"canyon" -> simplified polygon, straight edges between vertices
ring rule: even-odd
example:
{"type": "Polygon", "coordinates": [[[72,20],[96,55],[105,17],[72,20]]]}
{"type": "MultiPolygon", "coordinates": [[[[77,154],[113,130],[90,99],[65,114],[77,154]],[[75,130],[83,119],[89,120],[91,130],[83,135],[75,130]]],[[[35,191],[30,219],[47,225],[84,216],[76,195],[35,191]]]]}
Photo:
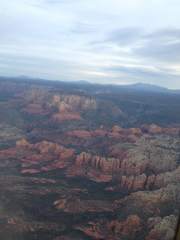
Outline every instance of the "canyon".
{"type": "Polygon", "coordinates": [[[158,99],[156,106],[152,97],[148,98],[140,92],[133,90],[129,91],[112,89],[107,93],[102,86],[91,86],[80,84],[51,83],[27,81],[0,81],[0,86],[0,193],[0,238],[8,240],[37,240],[41,239],[50,240],[81,240],[85,239],[94,240],[119,240],[172,240],[175,232],[180,206],[180,115],[179,108],[180,98],[179,94],[169,94],[154,93],[154,98],[158,99]]]}

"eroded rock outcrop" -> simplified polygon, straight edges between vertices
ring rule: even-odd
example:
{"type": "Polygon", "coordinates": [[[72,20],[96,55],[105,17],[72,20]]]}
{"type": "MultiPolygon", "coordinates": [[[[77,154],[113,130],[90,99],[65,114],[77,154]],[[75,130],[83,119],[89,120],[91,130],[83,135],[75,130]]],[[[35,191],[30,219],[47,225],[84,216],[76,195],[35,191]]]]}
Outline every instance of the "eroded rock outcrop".
{"type": "Polygon", "coordinates": [[[75,213],[94,212],[112,212],[113,210],[113,204],[107,201],[97,200],[82,200],[78,198],[74,197],[68,198],[69,197],[62,199],[61,199],[54,202],[54,206],[59,210],[64,211],[62,212],[75,213]]]}
{"type": "Polygon", "coordinates": [[[117,240],[123,238],[128,237],[128,239],[134,239],[136,235],[141,229],[142,228],[141,223],[141,219],[136,215],[131,215],[127,217],[127,219],[121,221],[115,220],[108,222],[104,221],[98,222],[90,222],[89,221],[88,226],[83,226],[75,227],[78,229],[94,239],[113,239],[117,240]]]}
{"type": "Polygon", "coordinates": [[[89,98],[84,96],[74,95],[65,95],[61,94],[63,95],[54,95],[50,104],[50,106],[55,107],[56,107],[57,111],[57,112],[53,114],[52,119],[53,121],[58,122],[62,122],[68,120],[80,120],[82,119],[81,114],[82,111],[93,110],[94,110],[97,108],[97,104],[95,99],[89,98]]]}
{"type": "Polygon", "coordinates": [[[112,191],[117,191],[122,189],[130,191],[149,190],[155,189],[159,189],[166,186],[171,183],[176,183],[180,182],[180,168],[179,166],[176,170],[169,172],[163,173],[156,175],[153,174],[149,176],[143,173],[143,174],[135,176],[122,176],[120,179],[120,183],[118,184],[114,187],[107,188],[107,190],[112,191]]]}
{"type": "Polygon", "coordinates": [[[178,127],[161,127],[155,124],[148,125],[146,124],[141,127],[142,132],[143,132],[154,135],[158,134],[162,134],[173,135],[178,136],[180,132],[180,128],[178,127]]]}
{"type": "Polygon", "coordinates": [[[35,81],[20,81],[15,79],[13,82],[1,79],[0,84],[0,239],[16,239],[23,238],[27,239],[82,240],[86,239],[99,240],[172,240],[180,207],[180,115],[178,111],[178,102],[180,98],[177,94],[143,94],[136,92],[123,90],[118,93],[118,89],[93,85],[69,84],[61,82],[45,83],[41,80],[35,81]],[[154,124],[146,124],[150,122],[154,124]]]}
{"type": "Polygon", "coordinates": [[[68,132],[67,134],[68,136],[80,138],[85,139],[93,137],[92,136],[91,132],[84,130],[75,130],[71,132],[68,132]]]}
{"type": "Polygon", "coordinates": [[[80,120],[82,119],[79,113],[73,112],[62,112],[64,113],[59,113],[53,114],[52,119],[54,122],[63,122],[67,120],[69,121],[74,120],[80,120]]]}
{"type": "Polygon", "coordinates": [[[111,130],[112,131],[108,132],[108,136],[111,138],[119,139],[129,142],[135,142],[139,139],[138,138],[142,136],[142,132],[140,128],[128,128],[130,129],[121,128],[120,126],[116,125],[114,125],[111,130]]]}
{"type": "Polygon", "coordinates": [[[52,105],[58,106],[60,111],[63,110],[73,110],[71,109],[78,110],[82,110],[95,109],[97,108],[97,104],[95,99],[83,96],[75,95],[67,95],[61,94],[63,95],[54,95],[52,101],[52,105]]]}
{"type": "Polygon", "coordinates": [[[23,112],[28,114],[31,115],[40,115],[44,116],[49,114],[50,113],[49,109],[47,109],[43,106],[40,104],[34,103],[30,103],[32,104],[28,104],[23,110],[23,112]]]}
{"type": "Polygon", "coordinates": [[[69,149],[62,146],[58,144],[46,141],[44,141],[34,144],[30,144],[26,139],[22,139],[22,140],[17,141],[16,145],[17,147],[17,153],[19,148],[23,154],[24,155],[21,159],[22,165],[22,173],[27,173],[32,174],[41,172],[45,171],[49,171],[55,169],[59,169],[64,168],[71,162],[74,157],[74,150],[69,148],[69,149]],[[23,148],[24,150],[24,154],[23,152],[23,148]]]}
{"type": "Polygon", "coordinates": [[[119,171],[119,172],[124,170],[125,169],[120,166],[124,166],[122,159],[108,158],[98,156],[94,156],[88,153],[84,152],[81,153],[81,154],[76,157],[75,165],[73,167],[69,169],[67,174],[70,176],[84,176],[96,181],[108,181],[112,180],[113,175],[113,171],[115,173],[119,171]]]}
{"type": "MultiPolygon", "coordinates": [[[[155,138],[147,138],[143,136],[133,145],[131,145],[126,148],[122,149],[122,146],[112,149],[111,155],[117,156],[115,157],[106,157],[90,154],[92,153],[83,152],[77,156],[74,164],[68,169],[67,174],[69,176],[83,176],[91,179],[95,181],[108,181],[115,180],[120,183],[120,188],[135,191],[139,190],[155,188],[159,188],[167,185],[168,183],[173,181],[173,175],[177,176],[176,170],[178,173],[177,167],[179,156],[179,139],[174,138],[172,142],[169,137],[155,138]],[[170,171],[176,171],[171,174],[170,171]]],[[[83,132],[79,131],[74,133],[81,134],[83,135],[81,137],[87,138],[91,136],[88,131],[83,132]]]]}

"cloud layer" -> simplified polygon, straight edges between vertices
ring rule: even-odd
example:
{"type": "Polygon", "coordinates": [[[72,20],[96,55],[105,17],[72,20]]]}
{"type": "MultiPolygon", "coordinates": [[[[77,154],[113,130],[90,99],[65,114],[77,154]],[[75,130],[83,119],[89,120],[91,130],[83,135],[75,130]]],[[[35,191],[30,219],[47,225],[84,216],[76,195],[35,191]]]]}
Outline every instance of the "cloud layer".
{"type": "Polygon", "coordinates": [[[51,79],[68,80],[87,80],[91,82],[106,83],[113,83],[122,84],[140,82],[151,83],[173,88],[180,88],[180,14],[179,16],[180,5],[179,0],[153,0],[149,1],[143,0],[79,0],[75,1],[71,0],[18,0],[8,1],[0,0],[0,75],[25,75],[35,77],[42,77],[51,79]]]}

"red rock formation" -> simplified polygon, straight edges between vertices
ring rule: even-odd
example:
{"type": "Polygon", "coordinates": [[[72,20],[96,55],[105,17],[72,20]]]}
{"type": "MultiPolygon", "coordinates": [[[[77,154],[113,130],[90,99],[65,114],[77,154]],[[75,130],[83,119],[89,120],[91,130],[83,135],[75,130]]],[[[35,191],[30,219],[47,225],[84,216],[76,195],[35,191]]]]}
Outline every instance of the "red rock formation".
{"type": "Polygon", "coordinates": [[[159,126],[155,124],[150,124],[152,125],[143,125],[141,128],[142,132],[145,133],[156,135],[154,134],[160,134],[173,135],[178,136],[180,133],[180,128],[178,127],[166,127],[164,128],[159,126]]]}
{"type": "Polygon", "coordinates": [[[66,110],[68,105],[69,106],[68,108],[75,110],[82,110],[95,109],[97,108],[97,104],[95,100],[96,99],[85,97],[86,96],[72,95],[65,95],[61,94],[63,95],[54,95],[52,101],[52,105],[60,106],[62,102],[65,106],[66,104],[66,110]]]}
{"type": "Polygon", "coordinates": [[[39,171],[41,170],[33,169],[24,169],[20,172],[23,174],[33,174],[41,172],[39,171]]]}
{"type": "Polygon", "coordinates": [[[117,132],[109,132],[108,135],[108,137],[115,139],[121,139],[123,137],[121,133],[117,132]]]}
{"type": "Polygon", "coordinates": [[[132,128],[128,129],[122,128],[116,125],[115,125],[109,133],[108,131],[108,135],[110,138],[119,139],[129,142],[136,142],[138,138],[142,136],[142,132],[141,129],[137,128],[132,128]]]}
{"type": "Polygon", "coordinates": [[[107,191],[117,191],[123,189],[129,190],[130,191],[149,190],[155,189],[159,189],[166,186],[171,183],[176,183],[180,182],[180,167],[178,167],[175,171],[169,172],[164,173],[156,175],[153,174],[149,176],[146,176],[144,173],[140,175],[134,176],[122,176],[120,180],[120,184],[114,187],[111,187],[107,188],[107,191]]]}
{"type": "Polygon", "coordinates": [[[12,157],[16,156],[17,152],[17,149],[15,148],[11,148],[9,149],[1,150],[0,153],[0,159],[12,158],[12,157]]]}
{"type": "Polygon", "coordinates": [[[136,215],[129,215],[126,220],[122,221],[114,220],[110,222],[100,221],[102,222],[90,222],[89,221],[88,226],[77,226],[76,229],[80,230],[86,234],[86,235],[98,240],[99,239],[104,239],[117,240],[123,238],[128,237],[128,239],[134,239],[136,233],[140,231],[142,228],[142,226],[140,218],[136,215]]]}
{"type": "Polygon", "coordinates": [[[56,122],[61,122],[69,120],[71,121],[72,120],[77,120],[77,121],[82,119],[79,113],[72,112],[69,112],[65,113],[57,113],[52,116],[52,120],[56,122]]]}
{"type": "Polygon", "coordinates": [[[141,136],[142,134],[142,132],[140,128],[131,128],[126,131],[131,135],[141,136]]]}
{"type": "MultiPolygon", "coordinates": [[[[109,181],[114,177],[117,175],[117,177],[125,174],[127,174],[123,177],[126,178],[128,182],[130,180],[125,176],[128,175],[138,176],[140,174],[142,174],[146,167],[146,163],[142,162],[140,165],[132,163],[126,155],[126,154],[122,155],[120,159],[114,158],[107,158],[98,156],[94,156],[88,153],[84,152],[81,153],[81,154],[76,157],[75,165],[68,170],[67,175],[70,176],[79,176],[79,175],[88,177],[96,181],[101,181],[105,179],[109,181]]],[[[135,184],[140,184],[141,179],[136,178],[135,184]]]]}
{"type": "Polygon", "coordinates": [[[93,212],[112,212],[113,210],[112,204],[108,202],[99,200],[81,200],[78,198],[73,197],[71,198],[66,198],[58,200],[54,202],[54,206],[59,210],[69,213],[76,213],[93,212]]]}
{"type": "Polygon", "coordinates": [[[124,221],[119,222],[116,220],[111,222],[108,227],[110,231],[111,230],[112,230],[116,233],[114,234],[119,234],[123,236],[131,236],[131,237],[135,235],[135,233],[141,230],[141,219],[136,215],[131,215],[124,221]]]}
{"type": "Polygon", "coordinates": [[[84,152],[77,156],[76,161],[76,165],[80,167],[83,166],[81,167],[86,166],[84,167],[88,166],[106,173],[112,174],[112,171],[117,171],[115,170],[120,169],[121,164],[121,160],[113,158],[107,158],[107,159],[103,157],[97,156],[93,156],[90,154],[84,152]]]}
{"type": "Polygon", "coordinates": [[[67,135],[73,137],[81,138],[86,139],[91,137],[91,135],[92,137],[91,132],[84,130],[73,130],[75,131],[68,132],[67,135]]]}
{"type": "Polygon", "coordinates": [[[54,114],[53,113],[52,119],[53,121],[60,122],[68,120],[81,120],[81,117],[80,112],[85,110],[92,109],[96,109],[96,101],[93,99],[77,95],[54,95],[52,101],[53,102],[49,105],[57,107],[58,112],[54,114]]]}
{"type": "Polygon", "coordinates": [[[163,131],[163,129],[157,125],[156,124],[153,124],[149,125],[143,125],[142,128],[141,128],[143,132],[146,132],[150,134],[161,134],[163,131]]]}
{"type": "Polygon", "coordinates": [[[29,143],[24,137],[23,139],[21,139],[17,141],[16,142],[16,146],[19,147],[29,147],[32,145],[30,144],[29,143]]]}
{"type": "Polygon", "coordinates": [[[23,112],[27,113],[31,115],[31,114],[34,115],[45,115],[49,114],[49,111],[47,109],[43,108],[43,107],[42,105],[37,103],[32,103],[34,104],[30,104],[26,106],[23,110],[23,112]]]}
{"type": "Polygon", "coordinates": [[[101,129],[97,129],[91,132],[91,133],[93,137],[103,137],[107,136],[108,132],[108,131],[101,129]]]}
{"type": "Polygon", "coordinates": [[[99,129],[97,129],[93,131],[81,130],[76,130],[68,132],[67,131],[67,136],[81,138],[87,139],[93,137],[105,137],[109,135],[107,134],[109,134],[107,130],[99,129]]]}
{"type": "Polygon", "coordinates": [[[34,144],[29,144],[24,138],[16,143],[18,151],[18,148],[25,149],[24,154],[25,155],[21,158],[22,166],[22,173],[35,173],[43,171],[49,171],[55,169],[64,168],[69,165],[69,164],[72,160],[74,157],[74,150],[72,149],[68,149],[62,146],[52,142],[44,141],[34,144]],[[41,168],[41,163],[43,163],[43,165],[41,168]]]}
{"type": "Polygon", "coordinates": [[[112,128],[112,132],[123,133],[124,131],[124,129],[117,125],[114,125],[112,128]]]}
{"type": "Polygon", "coordinates": [[[174,135],[179,136],[180,134],[180,128],[163,128],[163,133],[169,135],[174,135]]]}
{"type": "Polygon", "coordinates": [[[61,236],[57,237],[54,239],[52,240],[83,240],[83,238],[76,238],[73,236],[61,236]]]}

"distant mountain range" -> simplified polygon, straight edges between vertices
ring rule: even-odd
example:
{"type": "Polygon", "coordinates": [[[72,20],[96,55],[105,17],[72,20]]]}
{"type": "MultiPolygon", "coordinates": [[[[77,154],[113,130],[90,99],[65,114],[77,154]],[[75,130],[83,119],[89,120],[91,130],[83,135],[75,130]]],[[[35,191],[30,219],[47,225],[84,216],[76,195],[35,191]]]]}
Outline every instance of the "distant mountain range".
{"type": "Polygon", "coordinates": [[[168,89],[167,88],[156,85],[143,83],[137,83],[135,84],[130,85],[127,87],[132,88],[137,90],[146,91],[160,92],[164,92],[164,91],[166,92],[170,90],[168,89]]]}
{"type": "Polygon", "coordinates": [[[73,81],[53,80],[37,78],[34,78],[21,75],[23,76],[13,77],[8,77],[0,76],[0,80],[13,80],[18,81],[16,80],[25,81],[36,81],[40,82],[44,81],[49,82],[54,82],[57,84],[67,84],[88,86],[89,84],[91,87],[91,89],[94,85],[94,88],[100,88],[106,90],[110,90],[108,89],[114,90],[116,91],[126,89],[124,90],[137,91],[145,92],[164,93],[173,93],[180,94],[180,89],[170,89],[160,86],[153,84],[144,83],[140,82],[133,84],[122,85],[110,84],[104,84],[92,83],[85,80],[73,81]]]}

